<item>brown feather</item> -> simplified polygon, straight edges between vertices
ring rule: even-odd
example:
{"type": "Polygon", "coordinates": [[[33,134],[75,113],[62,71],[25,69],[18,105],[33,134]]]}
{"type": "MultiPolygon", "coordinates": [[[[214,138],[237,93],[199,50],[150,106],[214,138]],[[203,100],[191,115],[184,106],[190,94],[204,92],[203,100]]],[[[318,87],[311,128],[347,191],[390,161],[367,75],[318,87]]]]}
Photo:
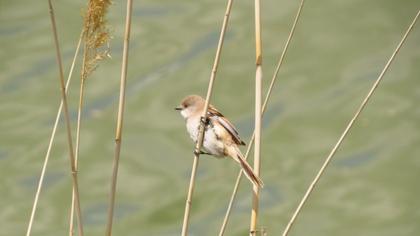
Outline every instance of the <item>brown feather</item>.
{"type": "Polygon", "coordinates": [[[253,183],[257,185],[261,188],[265,185],[264,184],[262,180],[254,173],[253,169],[247,162],[243,157],[243,156],[238,147],[239,146],[233,145],[235,146],[230,146],[226,151],[226,155],[231,157],[238,163],[239,163],[246,177],[253,183]]]}
{"type": "Polygon", "coordinates": [[[253,183],[257,185],[261,188],[265,185],[264,184],[260,178],[254,173],[252,168],[251,167],[245,160],[240,157],[239,158],[241,167],[245,174],[253,183]]]}
{"type": "Polygon", "coordinates": [[[208,109],[208,114],[210,119],[214,119],[228,131],[228,133],[232,136],[232,140],[238,145],[245,145],[245,142],[241,140],[237,131],[234,125],[221,113],[213,106],[211,104],[208,109]]]}

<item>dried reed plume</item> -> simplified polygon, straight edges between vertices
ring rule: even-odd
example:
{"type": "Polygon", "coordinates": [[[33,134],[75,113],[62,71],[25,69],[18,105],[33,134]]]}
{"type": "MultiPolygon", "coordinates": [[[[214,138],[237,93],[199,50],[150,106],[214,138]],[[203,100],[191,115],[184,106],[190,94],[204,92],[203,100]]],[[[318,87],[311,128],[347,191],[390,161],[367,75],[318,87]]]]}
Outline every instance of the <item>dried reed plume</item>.
{"type": "Polygon", "coordinates": [[[89,0],[88,7],[84,16],[84,38],[85,48],[84,46],[85,53],[83,66],[82,73],[82,79],[86,79],[96,68],[99,62],[100,61],[107,57],[110,57],[109,52],[109,45],[110,35],[109,30],[107,26],[107,22],[105,17],[109,6],[110,6],[111,2],[110,0],[89,0]]]}
{"type": "MultiPolygon", "coordinates": [[[[109,6],[111,4],[110,0],[90,0],[84,17],[83,33],[84,45],[84,51],[82,68],[81,73],[81,79],[79,96],[78,115],[77,119],[76,138],[75,161],[74,165],[78,170],[78,163],[80,139],[81,120],[84,96],[85,82],[88,77],[97,67],[100,61],[109,56],[109,44],[110,36],[105,17],[109,6]]],[[[74,220],[74,209],[75,199],[74,188],[73,190],[70,214],[69,231],[69,235],[73,236],[74,220]]]]}

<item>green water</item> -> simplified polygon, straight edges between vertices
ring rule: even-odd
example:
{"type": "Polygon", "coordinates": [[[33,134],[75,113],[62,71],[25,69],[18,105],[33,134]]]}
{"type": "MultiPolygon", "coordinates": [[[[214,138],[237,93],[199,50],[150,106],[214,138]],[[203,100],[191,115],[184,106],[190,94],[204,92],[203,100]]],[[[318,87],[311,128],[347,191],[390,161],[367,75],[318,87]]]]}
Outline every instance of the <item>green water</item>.
{"type": "MultiPolygon", "coordinates": [[[[328,153],[390,56],[420,5],[416,0],[330,1],[307,1],[264,120],[262,155],[262,177],[266,185],[262,192],[260,225],[271,235],[280,235],[297,204],[328,153]]],[[[125,123],[113,235],[179,235],[192,159],[192,144],[185,130],[183,119],[173,109],[184,96],[192,93],[205,94],[225,5],[225,1],[168,1],[134,1],[125,123]]],[[[330,235],[409,236],[420,235],[420,186],[420,105],[420,24],[418,24],[397,57],[375,95],[338,152],[289,235],[330,235]]],[[[0,177],[0,235],[24,235],[27,225],[38,179],[60,97],[52,36],[46,1],[14,1],[0,0],[0,177]]],[[[109,24],[113,27],[112,59],[103,63],[88,81],[81,139],[79,180],[86,235],[104,235],[113,150],[122,43],[125,3],[115,0],[109,12],[109,24]]],[[[244,140],[248,140],[253,128],[254,54],[253,1],[235,1],[212,102],[236,124],[244,140]]],[[[233,161],[203,157],[200,161],[190,229],[191,235],[217,235],[238,169],[233,161]]],[[[65,130],[61,124],[48,168],[45,187],[42,192],[32,235],[67,235],[68,217],[71,189],[65,130]]],[[[262,6],[263,20],[264,86],[268,85],[298,6],[298,1],[265,0],[262,6]]],[[[80,30],[82,1],[59,0],[55,2],[60,41],[67,72],[80,30]]],[[[247,235],[251,202],[250,183],[243,182],[226,235],[247,235]]],[[[74,77],[69,97],[74,128],[79,81],[74,77]]]]}

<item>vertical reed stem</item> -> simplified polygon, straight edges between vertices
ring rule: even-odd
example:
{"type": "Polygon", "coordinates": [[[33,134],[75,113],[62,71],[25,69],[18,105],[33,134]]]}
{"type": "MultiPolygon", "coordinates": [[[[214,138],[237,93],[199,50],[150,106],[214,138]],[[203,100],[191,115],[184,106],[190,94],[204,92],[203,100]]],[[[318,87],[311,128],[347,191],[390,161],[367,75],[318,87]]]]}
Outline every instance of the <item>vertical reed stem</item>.
{"type": "MultiPolygon", "coordinates": [[[[304,4],[305,0],[301,0],[300,5],[297,12],[288,37],[282,52],[276,68],[271,80],[270,85],[265,98],[262,109],[262,118],[264,114],[270,97],[276,81],[278,73],[284,60],[290,42],[294,34],[297,23],[300,17],[300,14],[304,4]]],[[[243,173],[241,169],[238,174],[228,206],[225,215],[222,225],[219,232],[219,236],[223,236],[225,232],[232,208],[234,202],[236,198],[237,192],[243,173]]],[[[250,140],[244,157],[247,159],[254,142],[255,133],[254,131],[250,140]]]]}
{"type": "MultiPolygon", "coordinates": [[[[85,70],[88,50],[87,45],[87,34],[86,30],[83,34],[85,42],[84,44],[82,68],[81,71],[81,79],[79,93],[79,100],[78,109],[77,120],[76,135],[75,158],[75,165],[77,171],[78,169],[79,150],[80,142],[80,136],[81,120],[83,104],[84,96],[84,92],[86,76],[85,70]]],[[[70,213],[69,226],[69,236],[73,236],[74,234],[74,213],[75,199],[74,188],[72,191],[72,197],[70,213]]]]}
{"type": "Polygon", "coordinates": [[[321,177],[333,157],[351,128],[356,120],[359,116],[381,81],[397,53],[398,53],[406,38],[411,31],[417,20],[420,14],[420,10],[419,10],[413,20],[403,37],[391,56],[377,79],[372,86],[370,90],[364,99],[354,115],[348,124],[337,142],[331,151],[326,159],[315,177],[308,188],[305,194],[291,218],[286,227],[282,235],[283,236],[287,236],[292,226],[311,193],[321,177]]]}
{"type": "Polygon", "coordinates": [[[56,55],[59,69],[59,74],[60,86],[63,104],[64,110],[64,115],[66,123],[67,132],[67,136],[69,151],[70,164],[73,184],[73,188],[75,193],[76,212],[78,227],[79,236],[83,236],[83,227],[81,210],[77,175],[77,171],[75,166],[75,162],[71,131],[69,114],[68,109],[67,97],[65,89],[65,84],[64,80],[63,69],[59,44],[57,33],[54,11],[52,5],[51,0],[48,0],[49,6],[50,15],[52,26],[52,30],[54,35],[54,39],[56,51],[56,55]]]}
{"type": "MultiPolygon", "coordinates": [[[[44,178],[52,147],[54,141],[57,128],[60,118],[62,110],[63,105],[63,101],[61,100],[51,134],[49,143],[41,172],[41,174],[38,183],[37,190],[35,196],[33,205],[29,222],[26,234],[26,236],[30,236],[32,228],[33,222],[37,207],[40,193],[43,185],[44,179],[44,178]]],[[[79,39],[75,52],[70,69],[67,80],[65,89],[67,95],[69,84],[70,84],[75,64],[79,51],[82,39],[83,32],[82,34],[81,32],[79,39]]]]}
{"type": "Polygon", "coordinates": [[[109,203],[108,216],[108,221],[105,235],[110,236],[112,235],[112,231],[113,217],[115,201],[116,187],[120,154],[122,139],[123,120],[124,116],[125,100],[125,95],[126,81],[128,62],[129,44],[131,28],[132,4],[132,0],[127,0],[126,20],[125,25],[125,30],[123,52],[122,66],[120,82],[120,88],[119,103],[117,121],[116,127],[115,146],[115,153],[113,165],[113,169],[111,187],[109,203]]]}
{"type": "Polygon", "coordinates": [[[188,232],[190,213],[195,183],[196,173],[199,161],[199,156],[203,141],[205,124],[207,119],[207,112],[213,89],[213,85],[216,75],[220,58],[220,56],[223,45],[225,34],[229,20],[233,0],[228,0],[220,35],[217,49],[210,77],[203,113],[201,119],[198,136],[197,142],[195,147],[194,158],[192,168],[191,175],[187,197],[185,207],[181,236],[187,236],[188,232]]]}
{"type": "MultiPolygon", "coordinates": [[[[261,103],[262,81],[262,51],[261,28],[260,1],[261,0],[255,0],[255,28],[256,50],[256,67],[255,90],[255,131],[254,154],[254,171],[257,176],[260,176],[260,171],[261,137],[261,103]]],[[[259,194],[260,190],[258,185],[254,183],[253,188],[253,194],[252,207],[250,229],[250,235],[255,236],[257,231],[257,224],[259,209],[259,194]]]]}
{"type": "MultiPolygon", "coordinates": [[[[81,119],[83,103],[85,79],[82,78],[80,85],[79,98],[78,113],[77,117],[76,138],[75,159],[75,167],[77,171],[78,169],[78,161],[79,153],[80,137],[81,119]]],[[[72,193],[72,197],[70,214],[69,227],[69,236],[75,235],[74,234],[74,224],[75,194],[74,189],[73,187],[72,193]]]]}

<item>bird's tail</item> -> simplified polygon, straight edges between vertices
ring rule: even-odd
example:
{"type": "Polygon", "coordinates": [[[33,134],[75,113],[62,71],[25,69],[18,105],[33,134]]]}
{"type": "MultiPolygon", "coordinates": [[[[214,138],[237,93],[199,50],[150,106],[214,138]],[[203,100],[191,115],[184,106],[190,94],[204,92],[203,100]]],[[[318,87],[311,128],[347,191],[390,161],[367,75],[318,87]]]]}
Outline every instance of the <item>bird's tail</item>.
{"type": "Polygon", "coordinates": [[[258,185],[261,189],[264,185],[264,184],[262,180],[255,174],[252,168],[246,161],[243,157],[239,149],[235,148],[235,154],[231,156],[233,157],[233,159],[239,163],[243,171],[246,176],[252,183],[258,185]],[[233,156],[236,154],[236,158],[233,156]]]}

